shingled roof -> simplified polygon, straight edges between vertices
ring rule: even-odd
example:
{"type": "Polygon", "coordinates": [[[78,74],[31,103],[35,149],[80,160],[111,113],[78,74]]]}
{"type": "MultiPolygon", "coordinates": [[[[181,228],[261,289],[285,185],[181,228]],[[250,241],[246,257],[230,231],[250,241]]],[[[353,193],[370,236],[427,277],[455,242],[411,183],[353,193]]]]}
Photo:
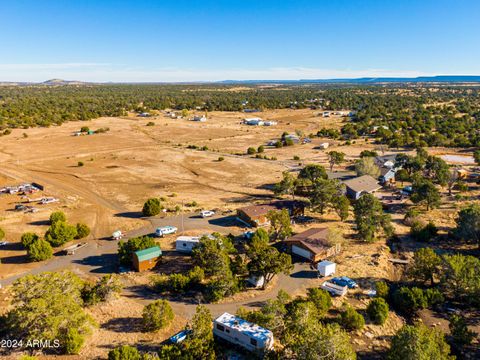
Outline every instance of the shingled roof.
{"type": "Polygon", "coordinates": [[[316,254],[323,252],[327,248],[331,247],[328,240],[328,228],[312,228],[300,233],[295,235],[285,240],[285,242],[300,242],[313,253],[316,254]]]}
{"type": "Polygon", "coordinates": [[[357,193],[361,192],[365,192],[369,193],[378,190],[382,187],[375,178],[369,175],[364,175],[359,177],[358,177],[344,181],[345,186],[350,189],[357,193]]]}

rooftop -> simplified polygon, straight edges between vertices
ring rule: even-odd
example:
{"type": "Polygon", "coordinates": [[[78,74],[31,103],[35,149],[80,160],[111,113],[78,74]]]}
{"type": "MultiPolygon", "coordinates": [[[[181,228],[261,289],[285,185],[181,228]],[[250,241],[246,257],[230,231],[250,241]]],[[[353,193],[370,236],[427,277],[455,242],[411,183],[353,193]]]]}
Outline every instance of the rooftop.
{"type": "Polygon", "coordinates": [[[344,183],[347,187],[356,192],[372,192],[377,190],[381,188],[381,186],[376,179],[369,175],[365,175],[358,177],[344,181],[344,183]]]}
{"type": "Polygon", "coordinates": [[[247,321],[241,318],[235,316],[226,312],[214,320],[216,322],[222,324],[231,329],[234,329],[246,334],[251,338],[262,340],[262,342],[269,339],[273,337],[273,333],[269,330],[258,325],[247,321]]]}
{"type": "Polygon", "coordinates": [[[287,200],[283,201],[276,201],[272,203],[266,204],[253,205],[244,207],[237,209],[244,212],[248,217],[252,218],[265,215],[270,211],[281,210],[285,208],[289,209],[301,207],[305,207],[303,203],[299,201],[290,201],[287,200]]]}
{"type": "Polygon", "coordinates": [[[328,240],[328,228],[312,228],[291,237],[284,241],[289,242],[300,242],[311,251],[316,254],[325,251],[325,249],[330,247],[328,240]]]}
{"type": "Polygon", "coordinates": [[[162,254],[160,247],[156,246],[145,249],[134,252],[137,257],[139,262],[148,260],[156,258],[161,256],[162,254]]]}

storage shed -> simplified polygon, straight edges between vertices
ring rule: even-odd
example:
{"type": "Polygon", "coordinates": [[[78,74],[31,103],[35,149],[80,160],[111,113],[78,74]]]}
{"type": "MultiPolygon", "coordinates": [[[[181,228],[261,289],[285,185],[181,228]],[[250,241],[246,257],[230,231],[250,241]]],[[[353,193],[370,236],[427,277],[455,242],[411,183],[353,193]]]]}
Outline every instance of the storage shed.
{"type": "Polygon", "coordinates": [[[134,252],[133,257],[133,265],[136,271],[140,271],[139,272],[151,269],[156,266],[159,259],[162,254],[160,247],[156,246],[145,249],[134,252]]]}

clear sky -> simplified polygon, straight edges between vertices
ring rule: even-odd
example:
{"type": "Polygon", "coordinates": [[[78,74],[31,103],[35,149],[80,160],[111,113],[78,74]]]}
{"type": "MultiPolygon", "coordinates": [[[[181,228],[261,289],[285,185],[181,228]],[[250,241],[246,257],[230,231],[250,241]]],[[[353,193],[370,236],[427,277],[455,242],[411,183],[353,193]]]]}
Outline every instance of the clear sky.
{"type": "Polygon", "coordinates": [[[229,1],[143,0],[3,0],[0,5],[0,81],[41,81],[52,78],[92,81],[191,81],[237,79],[301,79],[376,76],[461,75],[480,75],[480,0],[377,0],[286,0],[233,0],[229,1]]]}

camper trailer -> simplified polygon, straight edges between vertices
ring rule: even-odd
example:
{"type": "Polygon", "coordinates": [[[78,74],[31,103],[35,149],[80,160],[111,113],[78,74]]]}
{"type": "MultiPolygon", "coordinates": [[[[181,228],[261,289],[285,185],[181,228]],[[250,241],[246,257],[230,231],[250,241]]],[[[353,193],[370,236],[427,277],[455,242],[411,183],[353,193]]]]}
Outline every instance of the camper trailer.
{"type": "Polygon", "coordinates": [[[214,320],[214,325],[213,332],[215,336],[224,340],[232,344],[240,346],[250,351],[258,353],[263,353],[264,351],[272,349],[274,342],[273,333],[269,330],[228,313],[225,313],[214,320]]]}
{"type": "Polygon", "coordinates": [[[176,240],[176,251],[182,252],[191,253],[196,246],[198,246],[200,239],[200,237],[192,236],[178,236],[176,240]]]}

